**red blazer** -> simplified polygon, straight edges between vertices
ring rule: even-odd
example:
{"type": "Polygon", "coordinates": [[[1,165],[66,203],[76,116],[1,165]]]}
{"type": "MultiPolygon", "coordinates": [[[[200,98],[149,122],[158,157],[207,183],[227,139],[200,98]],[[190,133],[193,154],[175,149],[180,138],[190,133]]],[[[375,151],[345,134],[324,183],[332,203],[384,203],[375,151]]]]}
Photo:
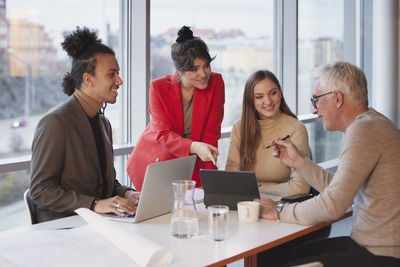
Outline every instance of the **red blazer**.
{"type": "MultiPolygon", "coordinates": [[[[176,73],[152,81],[150,85],[150,97],[149,112],[152,118],[139,139],[127,162],[127,172],[136,189],[140,191],[142,187],[145,173],[148,164],[160,161],[168,160],[189,155],[190,146],[193,141],[200,141],[218,147],[218,140],[221,135],[221,125],[223,118],[225,97],[224,90],[224,83],[221,75],[217,73],[211,73],[207,89],[195,89],[193,103],[191,131],[191,135],[190,139],[184,138],[184,125],[182,99],[180,84],[177,79],[176,73]]],[[[196,186],[201,186],[199,173],[199,169],[216,169],[216,166],[211,162],[204,162],[198,158],[195,167],[193,174],[192,179],[196,181],[196,186]]]]}

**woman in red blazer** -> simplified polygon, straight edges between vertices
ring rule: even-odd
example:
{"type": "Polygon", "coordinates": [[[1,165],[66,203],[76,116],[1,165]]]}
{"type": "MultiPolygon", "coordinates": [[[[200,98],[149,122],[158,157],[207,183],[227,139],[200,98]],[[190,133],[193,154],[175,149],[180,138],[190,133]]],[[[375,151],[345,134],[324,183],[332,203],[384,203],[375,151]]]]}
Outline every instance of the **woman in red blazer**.
{"type": "Polygon", "coordinates": [[[207,45],[199,38],[194,36],[189,27],[183,26],[178,33],[178,38],[171,48],[171,56],[177,71],[175,74],[166,76],[152,81],[150,85],[150,98],[149,111],[151,115],[150,122],[141,136],[128,160],[127,171],[132,182],[137,190],[141,190],[147,165],[155,162],[168,160],[197,153],[198,157],[192,177],[197,186],[201,186],[199,169],[216,169],[216,162],[218,154],[218,140],[221,135],[221,126],[224,110],[224,83],[220,74],[211,72],[210,62],[214,59],[210,57],[207,45]]]}

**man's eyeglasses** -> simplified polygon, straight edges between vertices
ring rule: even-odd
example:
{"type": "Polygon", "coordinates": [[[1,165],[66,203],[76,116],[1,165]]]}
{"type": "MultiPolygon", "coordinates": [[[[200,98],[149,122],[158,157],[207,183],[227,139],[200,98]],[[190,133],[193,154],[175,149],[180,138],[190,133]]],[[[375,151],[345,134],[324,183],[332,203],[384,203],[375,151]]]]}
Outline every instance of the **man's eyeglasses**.
{"type": "Polygon", "coordinates": [[[325,93],[320,95],[314,96],[311,98],[311,102],[314,108],[317,109],[317,105],[318,99],[326,95],[331,94],[336,92],[334,91],[330,91],[332,92],[325,93]]]}

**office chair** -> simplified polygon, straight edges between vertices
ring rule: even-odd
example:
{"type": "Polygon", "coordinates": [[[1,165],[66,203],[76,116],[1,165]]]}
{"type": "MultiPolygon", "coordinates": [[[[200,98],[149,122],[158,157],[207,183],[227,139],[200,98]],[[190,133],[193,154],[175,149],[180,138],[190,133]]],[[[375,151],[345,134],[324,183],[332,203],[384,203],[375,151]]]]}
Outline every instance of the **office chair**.
{"type": "MultiPolygon", "coordinates": [[[[314,188],[310,185],[310,189],[309,194],[313,196],[313,197],[317,195],[319,195],[319,191],[314,188]]],[[[313,160],[313,157],[311,147],[309,146],[310,155],[310,159],[313,160]]]]}
{"type": "Polygon", "coordinates": [[[27,189],[24,193],[24,200],[30,217],[31,223],[32,225],[38,223],[37,221],[36,214],[36,205],[32,200],[30,196],[29,189],[27,189]]]}

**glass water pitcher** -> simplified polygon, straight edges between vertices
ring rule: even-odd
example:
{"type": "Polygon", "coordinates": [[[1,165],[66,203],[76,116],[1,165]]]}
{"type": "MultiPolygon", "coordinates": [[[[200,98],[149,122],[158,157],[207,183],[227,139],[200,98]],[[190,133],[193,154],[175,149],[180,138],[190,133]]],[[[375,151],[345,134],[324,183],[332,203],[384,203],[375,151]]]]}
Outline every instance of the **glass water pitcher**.
{"type": "Polygon", "coordinates": [[[171,220],[171,231],[173,236],[180,238],[189,238],[198,235],[199,229],[198,218],[194,198],[194,193],[196,182],[189,180],[177,180],[172,183],[173,187],[174,197],[174,202],[171,220]]]}

